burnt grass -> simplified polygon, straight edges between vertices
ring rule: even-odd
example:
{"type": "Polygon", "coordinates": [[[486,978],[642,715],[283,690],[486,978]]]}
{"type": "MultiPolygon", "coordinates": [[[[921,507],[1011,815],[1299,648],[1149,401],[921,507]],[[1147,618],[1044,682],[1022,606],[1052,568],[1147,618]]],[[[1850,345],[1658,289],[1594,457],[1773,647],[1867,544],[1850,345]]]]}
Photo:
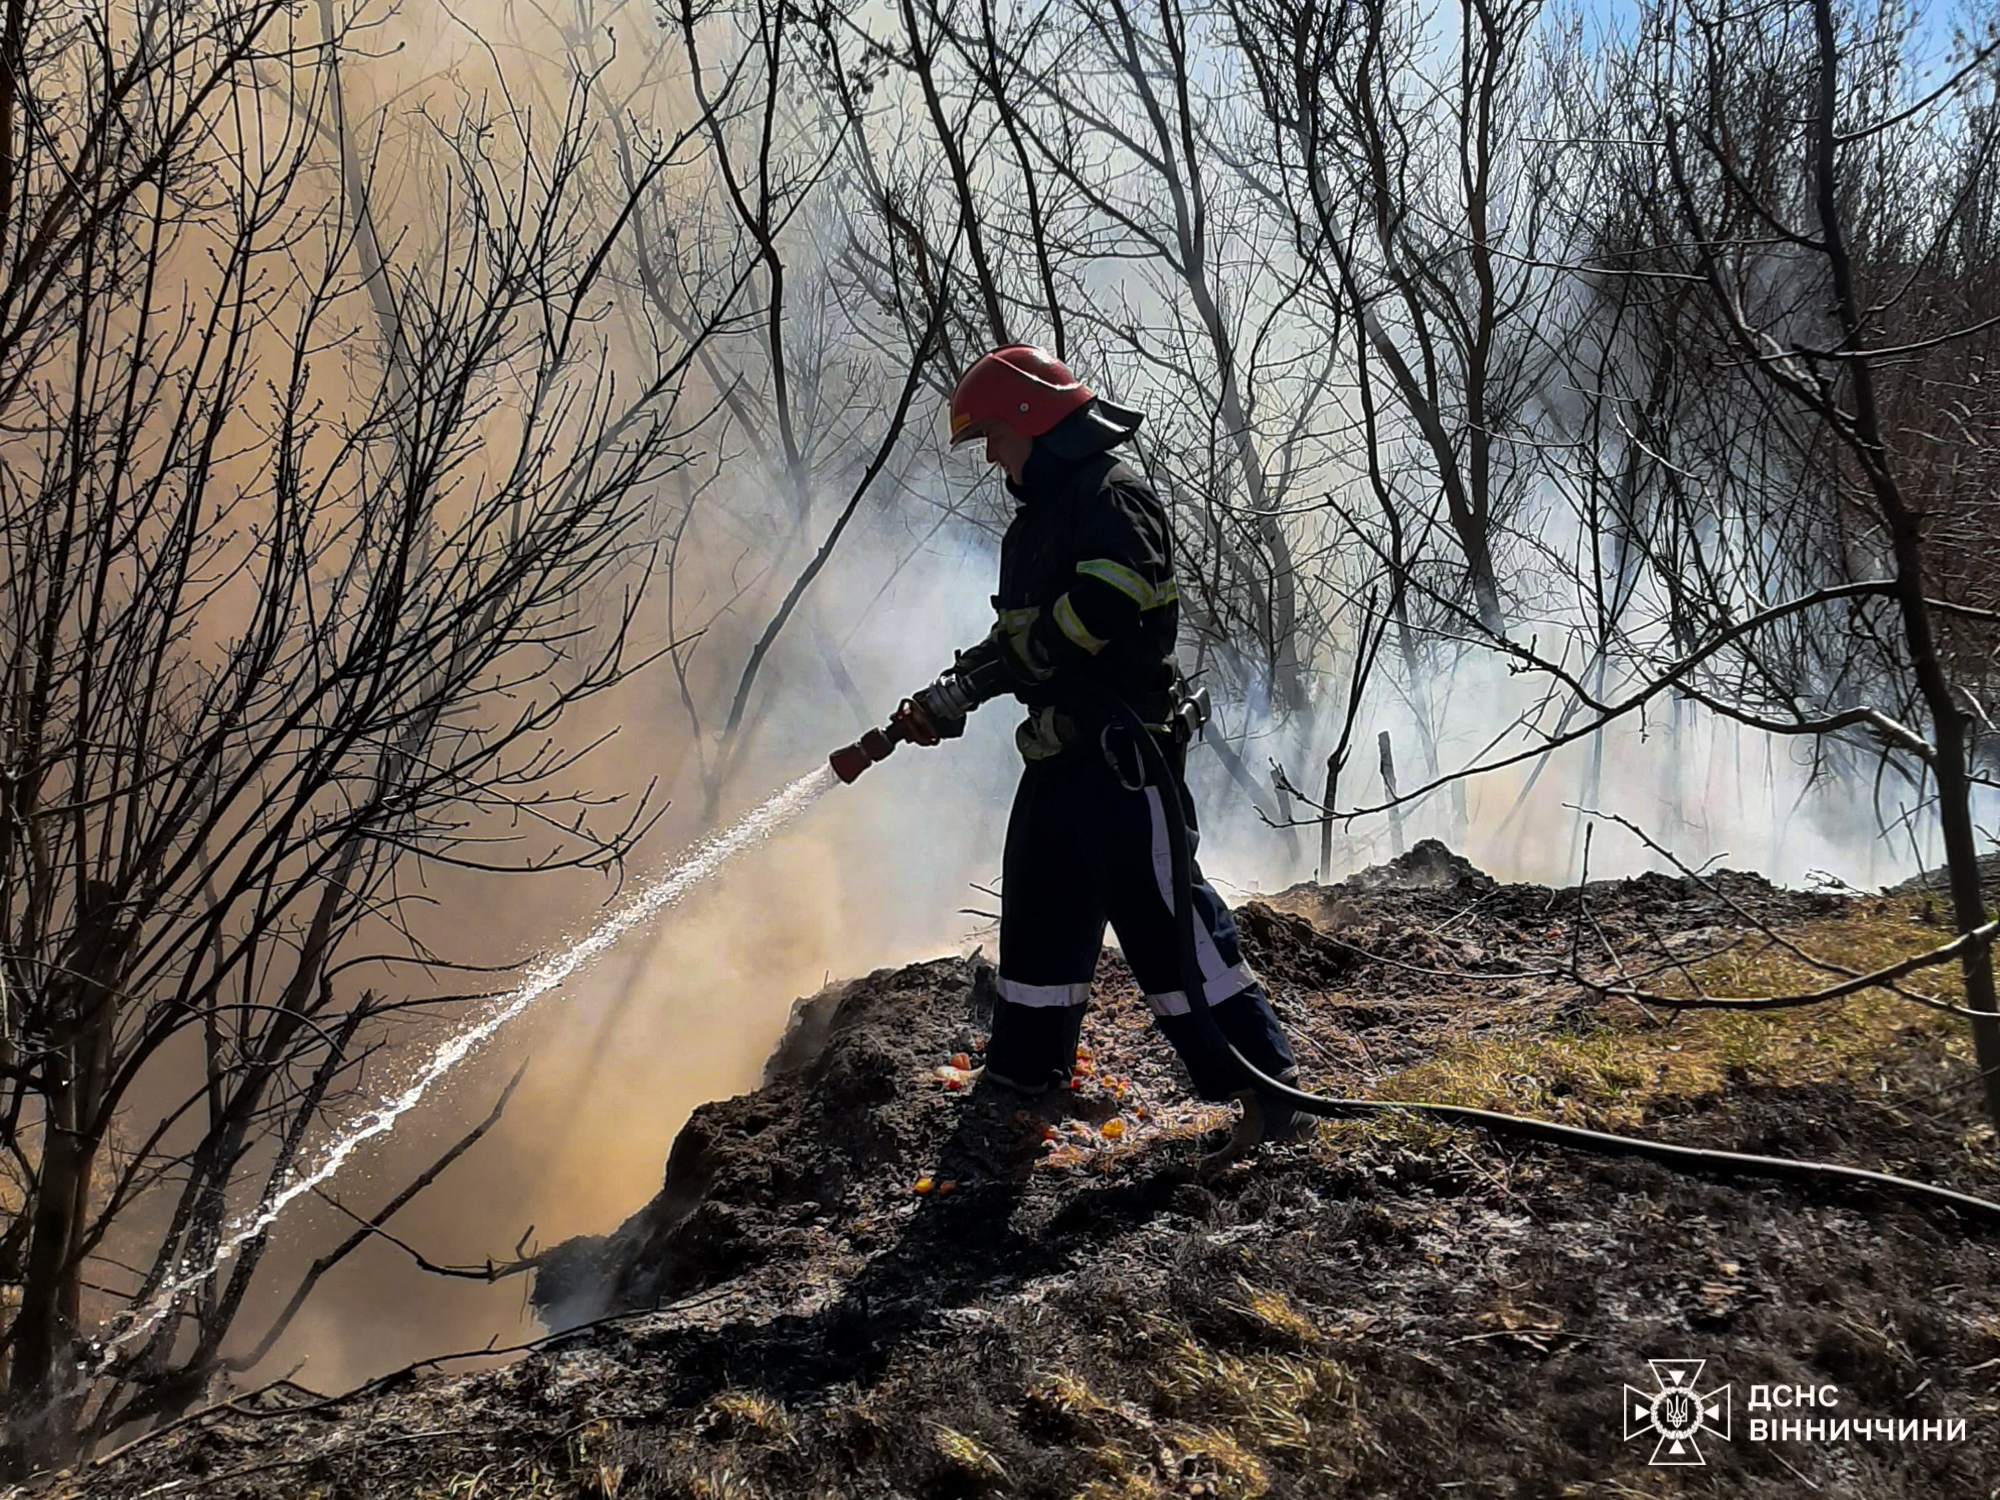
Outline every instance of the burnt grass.
{"type": "MultiPolygon", "coordinates": [[[[1391,1117],[1323,1126],[1318,1138],[1213,1170],[1199,1156],[1228,1112],[1191,1101],[1117,954],[1105,955],[1085,1033],[1094,1066],[1031,1165],[930,1187],[984,1104],[936,1076],[954,1052],[976,1053],[991,974],[956,958],[881,971],[800,1002],[760,1091],[698,1109],[674,1147],[661,1195],[612,1236],[562,1245],[544,1260],[535,1296],[547,1322],[574,1325],[501,1367],[454,1374],[447,1359],[333,1398],[282,1385],[240,1397],[40,1488],[92,1497],[971,1496],[1837,1495],[1952,1499],[2000,1492],[2000,1227],[1895,1196],[1678,1172],[1391,1117]],[[1654,1390],[1649,1358],[1706,1359],[1703,1385],[1733,1384],[1733,1441],[1701,1436],[1702,1466],[1653,1467],[1654,1436],[1624,1436],[1621,1387],[1654,1390]],[[1839,1406],[1811,1417],[1964,1421],[1963,1440],[1749,1441],[1750,1386],[1837,1386],[1839,1406]]],[[[1563,976],[1584,945],[1685,968],[1761,923],[1792,932],[1898,899],[1781,891],[1750,875],[1598,882],[1579,892],[1497,884],[1430,843],[1386,868],[1238,907],[1247,948],[1295,1037],[1309,1084],[1330,1093],[1394,1092],[1399,1071],[1473,1049],[1490,1062],[1574,1042],[1617,1055],[1666,1046],[1656,1018],[1563,976]]],[[[1563,1116],[1671,1141],[1869,1166],[2000,1200],[2000,1171],[1955,1020],[1911,1007],[1878,1051],[1848,1069],[1799,1074],[1731,1066],[1714,1085],[1553,1090],[1563,1116]]]]}

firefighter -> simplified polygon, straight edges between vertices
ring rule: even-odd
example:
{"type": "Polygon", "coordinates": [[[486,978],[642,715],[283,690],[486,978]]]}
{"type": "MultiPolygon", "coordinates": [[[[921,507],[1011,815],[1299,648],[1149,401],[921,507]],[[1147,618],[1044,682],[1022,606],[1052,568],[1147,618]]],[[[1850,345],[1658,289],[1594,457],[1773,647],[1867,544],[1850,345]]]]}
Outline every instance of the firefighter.
{"type": "Polygon", "coordinates": [[[1143,416],[1095,395],[1060,361],[1041,348],[1014,344],[983,356],[963,374],[950,400],[952,446],[981,441],[1019,507],[1002,541],[995,625],[943,678],[905,702],[893,722],[907,741],[928,745],[963,733],[965,714],[992,697],[1011,692],[1028,710],[1015,735],[1024,765],[1005,841],[997,1000],[981,1083],[1034,1099],[1068,1084],[1107,919],[1163,1033],[1182,1059],[1197,1093],[1208,1100],[1238,1099],[1245,1108],[1224,1154],[1303,1133],[1310,1118],[1246,1088],[1231,1058],[1205,1045],[1190,1007],[1206,1005],[1224,1036],[1264,1074],[1291,1084],[1296,1062],[1261,985],[1242,957],[1229,909],[1194,865],[1192,895],[1201,986],[1189,995],[1180,965],[1164,797],[1177,799],[1193,844],[1196,815],[1182,775],[1188,741],[1197,728],[1173,655],[1178,619],[1173,536],[1166,509],[1145,480],[1110,451],[1133,436],[1143,416]],[[1160,785],[1112,711],[1121,698],[1159,738],[1173,781],[1160,785]]]}

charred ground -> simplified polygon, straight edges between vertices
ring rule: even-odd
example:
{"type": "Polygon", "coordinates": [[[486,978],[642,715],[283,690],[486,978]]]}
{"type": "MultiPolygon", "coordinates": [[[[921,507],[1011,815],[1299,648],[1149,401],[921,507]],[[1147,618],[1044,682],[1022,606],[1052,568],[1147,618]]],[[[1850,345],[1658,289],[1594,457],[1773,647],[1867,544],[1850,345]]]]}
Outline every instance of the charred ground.
{"type": "MultiPolygon", "coordinates": [[[[581,1324],[500,1370],[399,1377],[334,1400],[282,1386],[224,1406],[54,1485],[64,1494],[283,1496],[1277,1496],[1670,1494],[1988,1496],[2000,1461],[2000,1232],[1932,1208],[1520,1146],[1406,1116],[1324,1126],[1319,1138],[1212,1174],[1200,1169],[1201,1134],[1226,1116],[1189,1100],[1122,962],[1108,953],[1097,979],[1075,1114],[1024,1180],[969,1182],[919,1195],[968,1104],[936,1074],[955,1052],[976,1052],[985,979],[977,962],[946,960],[881,971],[801,1002],[760,1091],[698,1109],[674,1147],[662,1193],[613,1236],[569,1243],[544,1259],[536,1297],[549,1321],[581,1324]],[[1703,1439],[1704,1468],[1650,1468],[1651,1439],[1624,1440],[1619,1391],[1661,1357],[1708,1359],[1707,1380],[1735,1383],[1737,1442],[1703,1439]],[[1754,1383],[1839,1387],[1838,1417],[1964,1420],[1965,1441],[1748,1442],[1741,1393],[1754,1383]]],[[[1957,1021],[1884,994],[1764,1015],[1653,1015],[1575,982],[1618,959],[1653,988],[1748,994],[1801,987],[1803,968],[1760,928],[1858,968],[1938,942],[1938,908],[1920,887],[1878,896],[1780,891],[1751,876],[1646,877],[1565,891],[1497,884],[1432,843],[1389,866],[1239,907],[1247,948],[1295,1037],[1309,1085],[1340,1094],[1479,1104],[1692,1144],[1864,1165],[2000,1199],[2000,1173],[1957,1021]]]]}

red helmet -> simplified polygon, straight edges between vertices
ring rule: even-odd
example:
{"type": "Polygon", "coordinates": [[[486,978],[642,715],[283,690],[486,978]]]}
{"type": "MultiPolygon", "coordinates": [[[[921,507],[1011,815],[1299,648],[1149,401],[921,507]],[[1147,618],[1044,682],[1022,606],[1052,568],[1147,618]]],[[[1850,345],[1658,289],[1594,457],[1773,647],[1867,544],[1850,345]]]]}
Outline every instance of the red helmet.
{"type": "Polygon", "coordinates": [[[980,438],[994,422],[1002,422],[1031,439],[1047,433],[1072,412],[1089,403],[1095,396],[1065,365],[1046,350],[1032,345],[1011,345],[982,356],[965,373],[955,387],[950,404],[951,444],[955,446],[980,438]]]}

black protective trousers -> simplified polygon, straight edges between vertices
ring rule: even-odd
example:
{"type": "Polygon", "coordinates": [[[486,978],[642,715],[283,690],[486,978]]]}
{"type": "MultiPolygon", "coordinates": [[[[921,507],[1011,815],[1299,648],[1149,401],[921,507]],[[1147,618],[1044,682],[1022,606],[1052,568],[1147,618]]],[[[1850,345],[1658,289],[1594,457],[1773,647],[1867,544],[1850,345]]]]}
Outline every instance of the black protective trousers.
{"type": "MultiPolygon", "coordinates": [[[[1096,742],[1086,741],[1051,759],[1027,763],[1012,808],[1004,853],[998,999],[985,1065],[995,1077],[1031,1090],[1067,1080],[1073,1067],[1082,1019],[1108,921],[1165,1038],[1176,1048],[1200,1097],[1221,1101],[1246,1084],[1232,1060],[1204,1043],[1190,1005],[1206,1003],[1227,1040],[1265,1074],[1282,1079],[1295,1073],[1294,1057],[1259,981],[1242,958],[1233,917],[1190,857],[1196,946],[1203,992],[1190,998],[1181,970],[1175,924],[1169,827],[1161,797],[1178,797],[1192,847],[1198,840],[1193,802],[1179,774],[1167,789],[1146,780],[1134,746],[1118,744],[1120,729],[1108,734],[1122,767],[1096,742]]],[[[1181,752],[1169,750],[1168,760],[1178,768],[1181,752]]]]}

